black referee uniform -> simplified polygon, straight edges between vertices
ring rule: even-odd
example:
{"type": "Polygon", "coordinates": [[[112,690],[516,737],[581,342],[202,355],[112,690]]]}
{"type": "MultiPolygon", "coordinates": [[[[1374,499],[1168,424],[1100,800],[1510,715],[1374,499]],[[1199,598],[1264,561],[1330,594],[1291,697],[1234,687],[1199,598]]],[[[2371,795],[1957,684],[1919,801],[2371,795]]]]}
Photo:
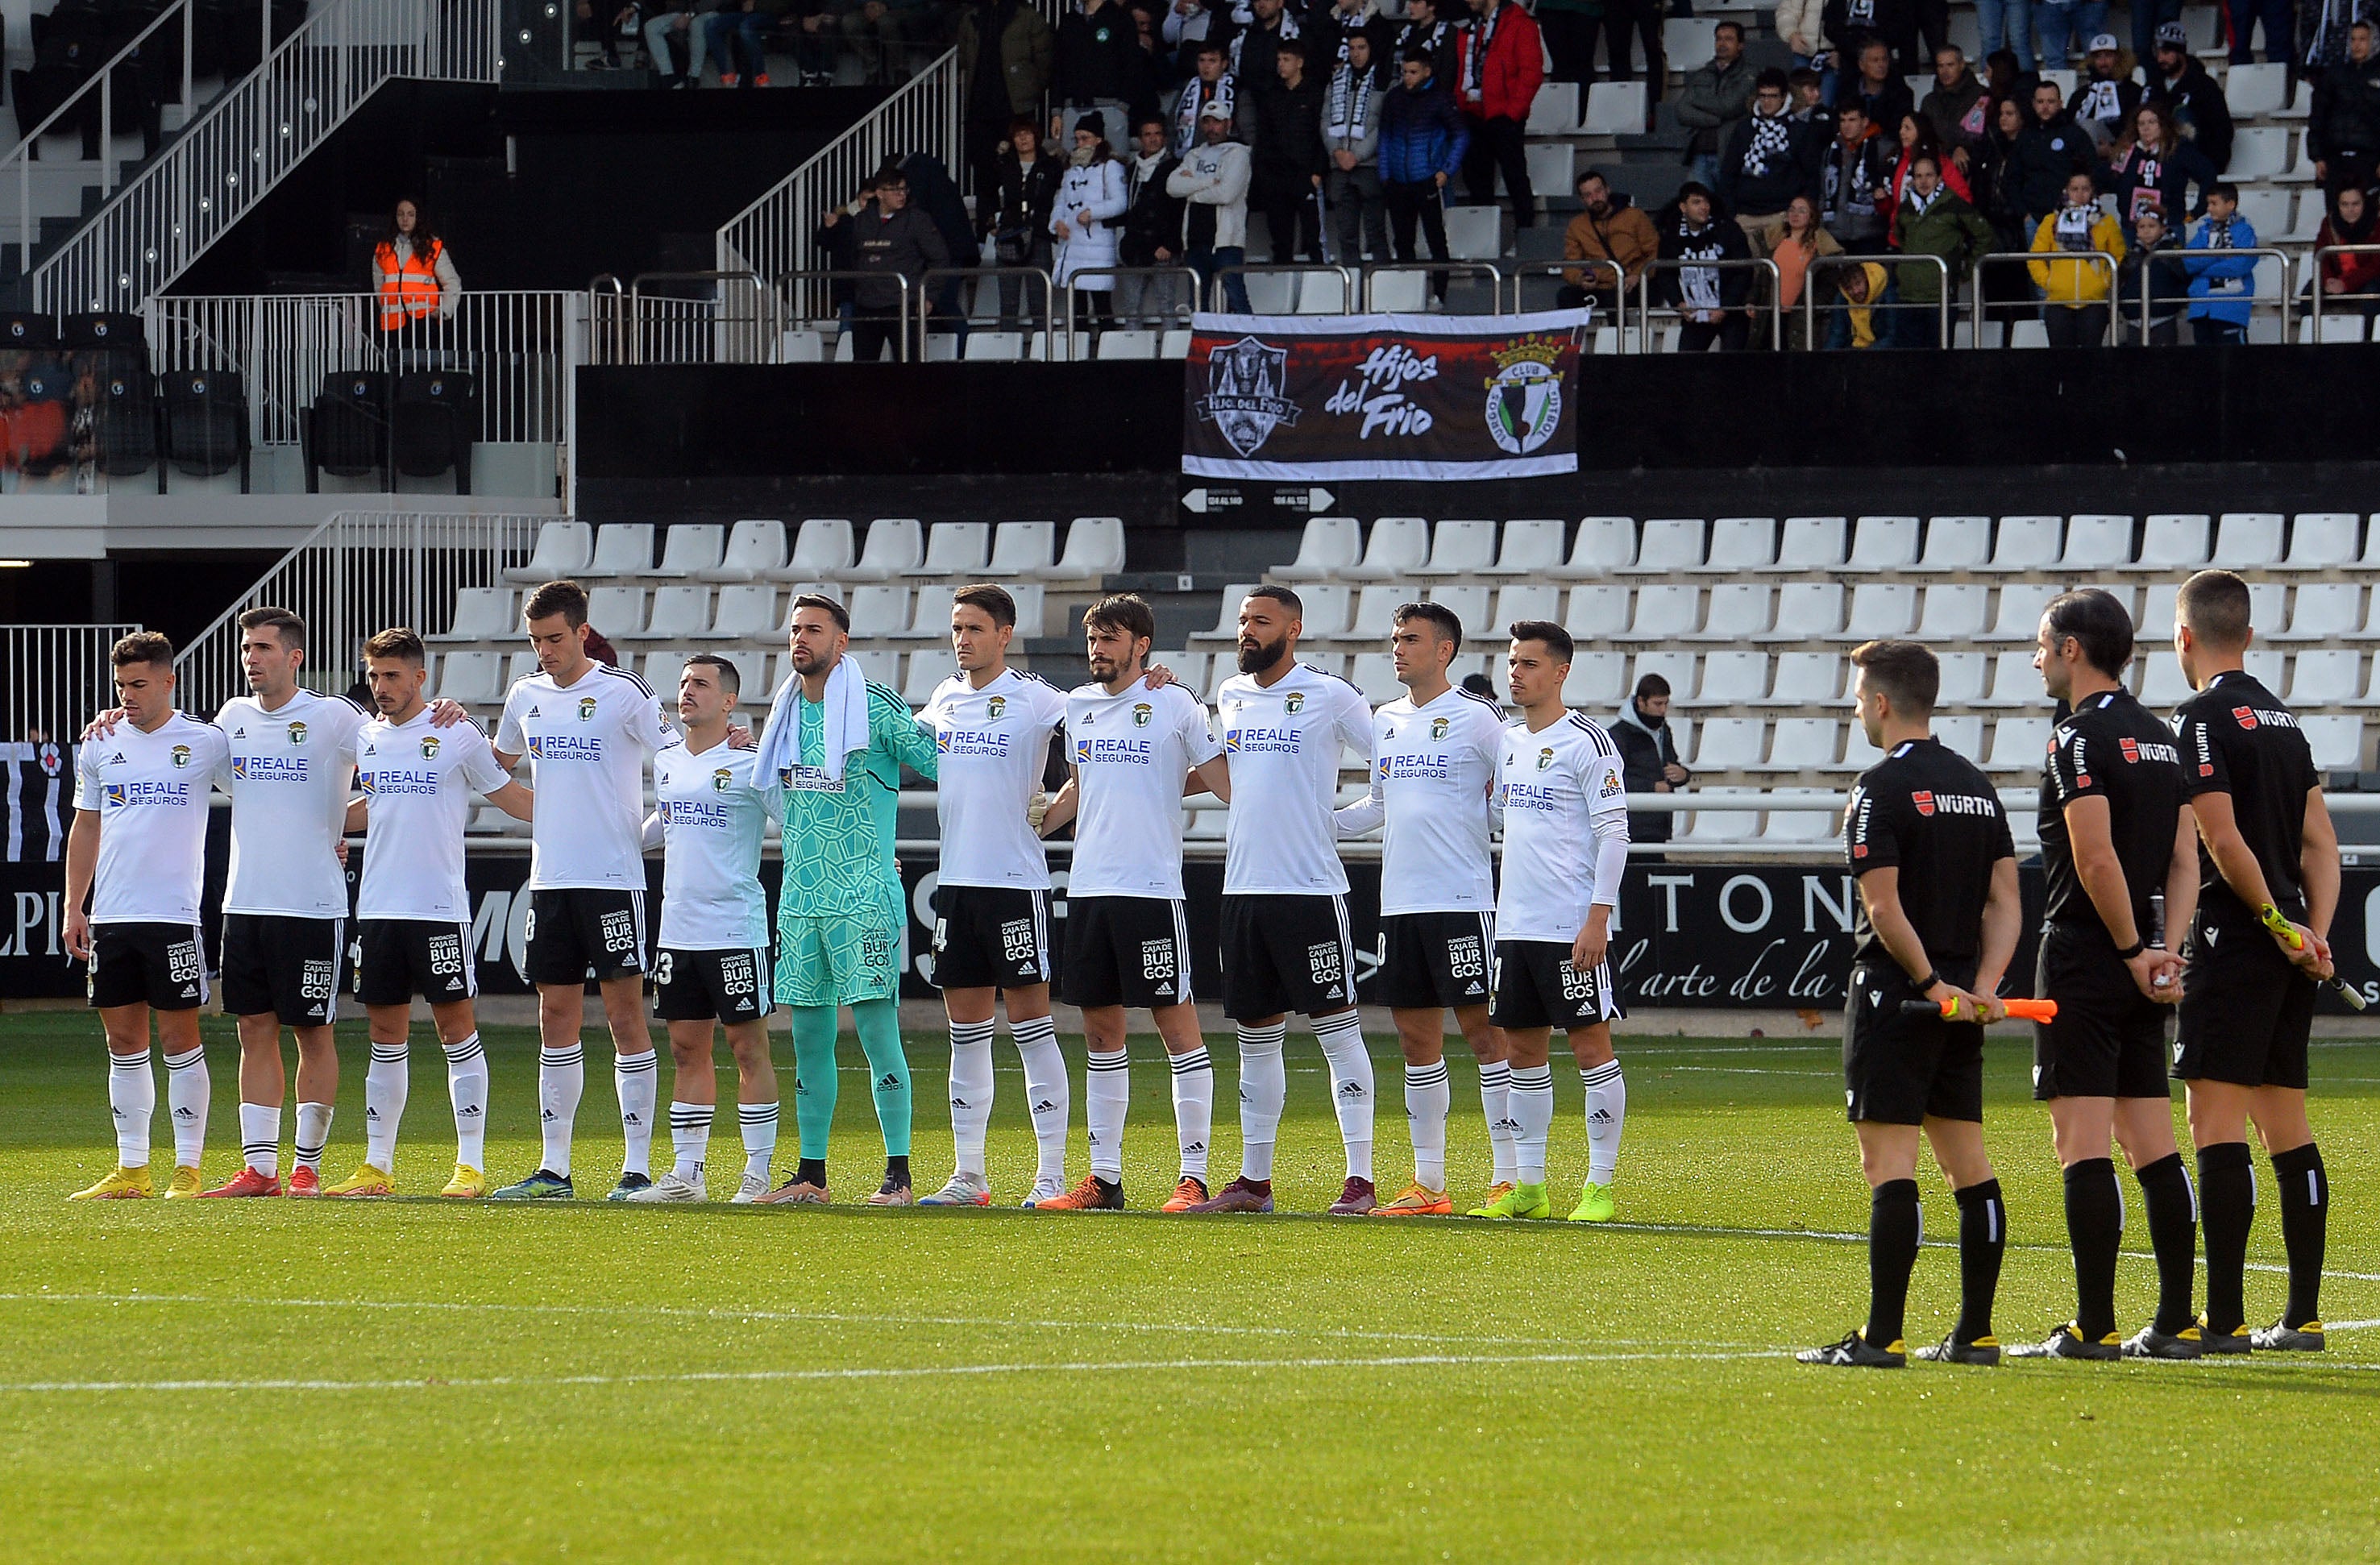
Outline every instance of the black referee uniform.
{"type": "MultiPolygon", "coordinates": [[[[2252,908],[2232,890],[2202,843],[2200,890],[2182,987],[2173,1075],[2181,1080],[2302,1090],[2308,1086],[2308,1043],[2317,986],[2289,961],[2252,908]]],[[[2290,710],[2252,675],[2236,668],[2218,674],[2176,711],[2186,797],[2228,795],[2237,830],[2259,867],[2274,905],[2295,924],[2309,917],[2301,867],[2308,802],[2321,784],[2308,742],[2290,710]]],[[[2250,1148],[2242,1140],[2204,1145],[2197,1153],[2208,1274],[2208,1302],[2202,1344],[2210,1351],[2245,1351],[2252,1341],[2244,1322],[2244,1262],[2255,1196],[2250,1148]]],[[[2301,1336],[2308,1322],[2319,1338],[2318,1301],[2327,1190],[2319,1150],[2311,1141],[2271,1158],[2290,1266],[2289,1304],[2275,1335],[2301,1336]]]]}

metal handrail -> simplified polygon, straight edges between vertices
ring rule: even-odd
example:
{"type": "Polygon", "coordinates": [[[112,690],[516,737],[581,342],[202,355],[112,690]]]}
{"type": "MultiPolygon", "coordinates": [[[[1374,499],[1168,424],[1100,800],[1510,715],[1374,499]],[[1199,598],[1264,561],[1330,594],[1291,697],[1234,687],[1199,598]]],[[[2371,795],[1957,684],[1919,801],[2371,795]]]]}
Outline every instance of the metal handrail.
{"type": "Polygon", "coordinates": [[[109,153],[114,132],[113,79],[117,68],[134,59],[142,44],[179,10],[182,18],[182,103],[187,113],[192,95],[192,56],[194,0],[178,0],[163,11],[19,141],[9,156],[19,164],[19,273],[30,271],[33,224],[30,197],[30,169],[39,140],[96,86],[101,97],[100,160],[103,193],[112,192],[115,185],[115,161],[109,153]]]}
{"type": "MultiPolygon", "coordinates": [[[[1651,301],[1651,284],[1656,273],[1662,271],[1682,272],[1688,269],[1748,270],[1767,274],[1771,287],[1766,309],[1771,323],[1771,351],[1782,351],[1782,313],[1778,302],[1780,273],[1773,260],[1764,258],[1706,261],[1680,259],[1658,259],[1647,263],[1638,279],[1640,334],[1649,334],[1654,307],[1651,301]]],[[[1756,319],[1763,307],[1756,301],[1739,307],[1756,319]]],[[[1670,312],[1683,315],[1683,302],[1670,312]]]]}
{"type": "MultiPolygon", "coordinates": [[[[2312,274],[2308,280],[2313,299],[2310,313],[2314,325],[2314,341],[2322,342],[2325,296],[2323,285],[2323,264],[2325,257],[2340,254],[2380,254],[2380,243],[2322,246],[2314,249],[2305,260],[2312,274]]],[[[2373,295],[2355,294],[2341,296],[2350,298],[2373,297],[2373,295]]],[[[2286,315],[2283,333],[2286,338],[2286,315]]]]}
{"type": "Polygon", "coordinates": [[[1504,273],[1497,265],[1486,261],[1376,261],[1365,264],[1361,269],[1361,304],[1366,313],[1373,309],[1374,281],[1378,275],[1387,273],[1419,273],[1431,277],[1441,273],[1464,276],[1485,274],[1490,282],[1491,300],[1497,309],[1501,309],[1501,294],[1504,273]]]}
{"type": "MultiPolygon", "coordinates": [[[[748,270],[723,270],[720,271],[657,271],[633,274],[625,297],[628,324],[633,334],[632,353],[626,362],[635,365],[643,364],[642,289],[645,283],[689,282],[717,284],[738,282],[750,287],[754,305],[749,323],[763,343],[771,335],[760,307],[762,302],[774,297],[758,274],[748,270]]],[[[712,300],[689,300],[685,302],[715,302],[724,305],[724,288],[715,289],[712,300]]],[[[618,279],[603,273],[612,283],[615,300],[618,297],[618,279]]],[[[589,319],[595,314],[594,296],[590,283],[589,319]]],[[[713,321],[714,327],[728,324],[723,316],[713,321]]]]}
{"type": "Polygon", "coordinates": [[[1230,275],[1273,274],[1315,273],[1334,274],[1341,285],[1341,307],[1336,314],[1351,314],[1357,297],[1356,282],[1347,267],[1324,263],[1259,263],[1245,262],[1213,268],[1209,273],[1208,294],[1210,309],[1221,313],[1226,308],[1223,282],[1230,275]]]}
{"type": "MultiPolygon", "coordinates": [[[[1985,269],[1992,265],[2022,261],[2028,264],[2056,261],[2079,265],[2088,262],[2105,267],[2107,273],[2109,313],[2107,337],[2113,339],[2118,311],[2116,304],[2120,274],[2118,259],[2107,251],[2024,251],[1992,252],[1977,259],[1973,274],[1976,280],[1973,309],[1973,334],[1974,346],[1981,348],[1984,335],[1985,291],[1980,284],[1985,269]]],[[[2034,301],[2037,306],[2047,301],[2034,301]]]]}
{"type": "MultiPolygon", "coordinates": [[[[1053,335],[1058,328],[1048,317],[1055,301],[1056,286],[1053,277],[1046,269],[1026,265],[1009,266],[930,268],[921,274],[913,295],[917,331],[919,360],[923,360],[934,285],[938,280],[1017,276],[1034,279],[1039,282],[1044,317],[1039,330],[1053,335]]],[[[1067,352],[1072,355],[1071,326],[1067,352]]],[[[959,320],[971,320],[970,316],[960,316],[959,320]]]]}
{"type": "MultiPolygon", "coordinates": [[[[2185,273],[2194,281],[2201,273],[2194,261],[2219,257],[2245,255],[2276,260],[2281,268],[2281,283],[2278,292],[2281,334],[2284,343],[2288,340],[2290,319],[2291,277],[2295,260],[2288,251],[2275,247],[2248,247],[2225,250],[2183,250],[2180,255],[2185,273]]],[[[2252,266],[2246,279],[2249,285],[2242,300],[2252,309],[2260,297],[2255,288],[2255,270],[2252,266]]],[[[2220,296],[2230,299],[2236,296],[2220,296]]]]}
{"type": "MultiPolygon", "coordinates": [[[[1950,346],[1951,324],[1950,277],[1948,263],[1937,254],[1886,254],[1860,256],[1841,255],[1813,257],[1806,266],[1802,302],[1806,350],[1815,351],[1817,346],[1815,335],[1815,279],[1821,269],[1843,270],[1868,263],[1893,266],[1929,262],[1941,273],[1938,298],[1937,347],[1947,350],[1950,346]]],[[[1907,302],[1886,306],[1871,301],[1867,309],[1919,308],[1907,302]]]]}
{"type": "Polygon", "coordinates": [[[1627,280],[1624,267],[1610,258],[1582,258],[1557,261],[1516,262],[1511,270],[1512,313],[1524,313],[1521,284],[1524,277],[1548,274],[1565,276],[1573,270],[1609,269],[1615,277],[1613,323],[1625,342],[1627,280]]]}
{"type": "Polygon", "coordinates": [[[1198,287],[1196,272],[1185,265],[1160,265],[1144,266],[1084,267],[1072,272],[1065,286],[1066,303],[1065,322],[1068,361],[1075,361],[1075,323],[1077,316],[1076,300],[1078,281],[1085,276],[1107,276],[1119,279],[1128,276],[1167,276],[1188,277],[1189,285],[1184,306],[1176,306],[1179,314],[1184,307],[1195,313],[1198,287]]]}

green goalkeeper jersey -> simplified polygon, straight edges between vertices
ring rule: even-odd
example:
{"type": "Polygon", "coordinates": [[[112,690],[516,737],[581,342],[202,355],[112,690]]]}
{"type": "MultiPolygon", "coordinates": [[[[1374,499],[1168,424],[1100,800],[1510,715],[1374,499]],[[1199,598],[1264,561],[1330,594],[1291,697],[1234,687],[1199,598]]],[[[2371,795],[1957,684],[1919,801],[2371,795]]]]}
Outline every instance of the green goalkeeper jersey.
{"type": "Polygon", "coordinates": [[[934,738],[917,726],[905,702],[893,691],[871,682],[868,687],[870,742],[868,748],[849,754],[839,781],[825,767],[824,706],[805,700],[797,703],[800,765],[781,769],[773,781],[783,802],[783,868],[779,919],[869,914],[900,907],[902,893],[894,849],[899,782],[904,763],[930,780],[938,774],[934,738]]]}

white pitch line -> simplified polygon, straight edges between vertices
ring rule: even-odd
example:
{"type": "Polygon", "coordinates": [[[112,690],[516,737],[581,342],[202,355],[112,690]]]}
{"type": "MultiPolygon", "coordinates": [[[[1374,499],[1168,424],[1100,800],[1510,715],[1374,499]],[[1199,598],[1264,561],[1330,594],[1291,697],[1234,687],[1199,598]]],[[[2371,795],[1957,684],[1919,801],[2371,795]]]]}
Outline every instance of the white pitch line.
{"type": "Polygon", "coordinates": [[[1822,1071],[1801,1071],[1755,1067],[1737,1067],[1678,1064],[1650,1064],[1647,1069],[1662,1072],[1685,1072],[1717,1074],[1737,1074],[1828,1078],[1838,1077],[1840,1073],[1822,1071]]]}

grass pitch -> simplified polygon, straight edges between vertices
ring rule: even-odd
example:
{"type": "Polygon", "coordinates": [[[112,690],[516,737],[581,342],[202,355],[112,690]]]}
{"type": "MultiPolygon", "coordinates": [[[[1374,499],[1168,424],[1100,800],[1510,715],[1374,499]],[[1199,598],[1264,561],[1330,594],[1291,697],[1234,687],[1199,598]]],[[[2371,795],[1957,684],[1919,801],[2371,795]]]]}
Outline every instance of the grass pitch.
{"type": "MultiPolygon", "coordinates": [[[[2190,1365],[2021,1364],[1877,1374],[1806,1369],[1784,1353],[1836,1336],[1864,1315],[1866,1204],[1828,1042],[1630,1042],[1620,1225],[937,1212],[314,1202],[65,1204],[114,1159],[95,1023],[45,1013],[0,1019],[0,1328],[1,1533],[22,1559],[2369,1559],[2380,1540],[2380,1045],[2316,1045],[2317,1124],[2334,1184],[2326,1355],[2190,1365]]],[[[2045,1114],[2025,1099],[2025,1048],[2008,1039],[1988,1051],[1988,1129],[2012,1221],[1998,1326],[2005,1341],[2038,1336],[2070,1312],[2070,1278],[2045,1114]]],[[[1318,1051],[1294,1038],[1277,1188],[1284,1206],[1316,1212],[1337,1191],[1338,1142],[1318,1051]]],[[[536,1160],[533,1037],[492,1028],[491,1175],[516,1178],[536,1160]]],[[[1174,1153],[1162,1054],[1136,1045],[1127,1193],[1152,1208],[1170,1188],[1174,1153]]],[[[432,1191],[452,1159],[442,1061],[419,1028],[399,1185],[432,1191]]],[[[877,1149],[863,1063],[848,1043],[833,1171],[839,1199],[873,1188],[877,1149]]],[[[1033,1161],[1019,1079],[1004,1039],[991,1157],[996,1194],[1017,1200],[1033,1161]]],[[[948,1171],[941,1038],[916,1036],[920,1189],[948,1171]]],[[[620,1147],[604,1072],[591,1060],[577,1153],[583,1190],[606,1189],[620,1147]]],[[[228,1024],[211,1020],[211,1182],[235,1167],[235,1049],[228,1024]]],[[[1458,1202],[1486,1183],[1485,1134],[1458,1045],[1451,1159],[1458,1202]]],[[[1922,1256],[1910,1314],[1912,1341],[1945,1329],[1956,1310],[1956,1252],[1922,1256]]],[[[1394,1049],[1377,1038],[1383,1192],[1409,1173],[1394,1049]]],[[[1584,1172],[1577,1080],[1557,1066],[1556,1210],[1584,1172]]],[[[326,1175],[360,1160],[362,1031],[356,1026],[326,1175]]],[[[2251,1249],[2251,1318],[2278,1313],[2279,1225],[2268,1201],[2251,1249]]],[[[2149,1315],[2155,1277],[2142,1243],[2129,1247],[2118,1299],[2127,1330],[2149,1315]]],[[[1237,1143],[1230,1062],[1219,1065],[1217,1182],[1232,1171],[1237,1143]]],[[[1954,1232],[1955,1208],[1931,1171],[1921,1177],[1934,1232],[1954,1232]]],[[[731,1113],[712,1143],[727,1187],[741,1156],[731,1113]]]]}

